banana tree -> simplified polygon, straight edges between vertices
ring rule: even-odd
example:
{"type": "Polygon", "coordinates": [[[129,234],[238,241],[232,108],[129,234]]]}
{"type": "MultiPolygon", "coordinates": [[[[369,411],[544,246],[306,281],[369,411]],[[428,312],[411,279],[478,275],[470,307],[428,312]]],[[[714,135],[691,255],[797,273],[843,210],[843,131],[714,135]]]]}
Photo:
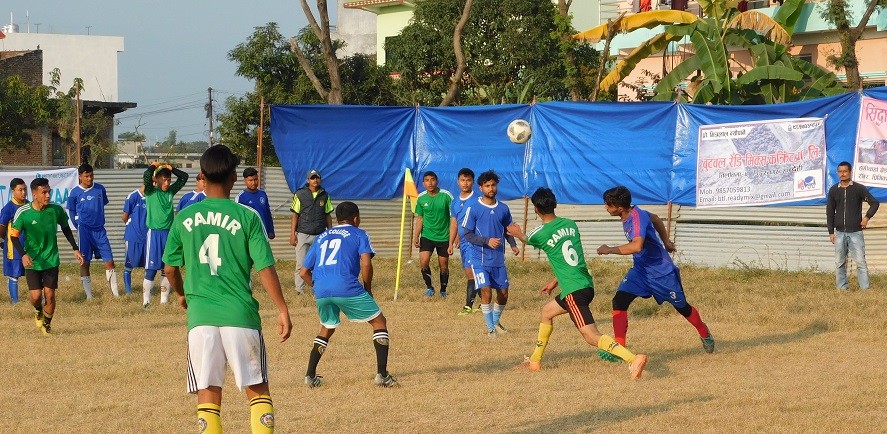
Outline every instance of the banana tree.
{"type": "MultiPolygon", "coordinates": [[[[673,11],[654,11],[637,14],[624,20],[618,30],[622,32],[630,32],[640,28],[653,28],[663,25],[664,31],[641,44],[631,53],[620,61],[600,83],[603,88],[614,86],[628,76],[640,61],[662,51],[673,41],[688,40],[693,53],[661,78],[655,90],[654,100],[678,100],[696,103],[735,104],[788,102],[845,92],[833,74],[791,55],[787,50],[795,24],[800,15],[804,0],[786,0],[773,18],[757,11],[738,12],[736,1],[718,0],[698,0],[705,17],[673,11]],[[749,66],[735,61],[731,54],[737,50],[747,50],[752,60],[749,66]]],[[[613,38],[603,25],[575,36],[592,42],[597,38],[613,38]]]]}

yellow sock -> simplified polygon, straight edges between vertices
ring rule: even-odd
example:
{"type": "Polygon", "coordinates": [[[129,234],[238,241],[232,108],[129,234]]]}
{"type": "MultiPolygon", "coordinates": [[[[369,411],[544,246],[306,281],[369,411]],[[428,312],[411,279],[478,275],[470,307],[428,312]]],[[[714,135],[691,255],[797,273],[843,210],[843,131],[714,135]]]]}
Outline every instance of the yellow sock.
{"type": "Polygon", "coordinates": [[[597,347],[618,357],[629,363],[633,362],[636,357],[634,354],[618,343],[609,336],[605,335],[602,335],[598,342],[597,347]]]}
{"type": "Polygon", "coordinates": [[[252,434],[272,434],[274,431],[274,413],[273,404],[270,396],[266,395],[260,395],[250,399],[250,419],[252,434]]]}
{"type": "Polygon", "coordinates": [[[540,362],[542,358],[549,339],[552,333],[553,329],[553,325],[551,324],[540,323],[539,328],[537,339],[536,346],[530,358],[530,361],[535,362],[540,362]]]}
{"type": "Polygon", "coordinates": [[[203,403],[198,405],[197,411],[198,421],[198,429],[201,434],[221,434],[222,430],[220,414],[220,406],[212,403],[203,403]]]}

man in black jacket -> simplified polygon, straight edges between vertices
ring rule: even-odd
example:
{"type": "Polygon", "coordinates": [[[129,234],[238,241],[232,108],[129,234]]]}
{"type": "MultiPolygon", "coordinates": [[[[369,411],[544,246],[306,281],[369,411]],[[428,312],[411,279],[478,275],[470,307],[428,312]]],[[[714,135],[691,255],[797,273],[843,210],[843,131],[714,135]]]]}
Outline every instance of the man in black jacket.
{"type": "Polygon", "coordinates": [[[305,283],[299,274],[303,264],[304,259],[316,236],[332,226],[331,214],[333,207],[329,195],[321,186],[321,174],[313,169],[308,171],[306,185],[295,192],[291,208],[292,212],[290,234],[290,244],[296,248],[295,286],[297,294],[303,294],[305,283]]]}
{"type": "Polygon", "coordinates": [[[827,199],[827,224],[830,240],[835,245],[836,265],[836,285],[839,290],[848,290],[848,285],[846,269],[846,261],[848,253],[856,264],[859,288],[866,291],[870,285],[865,255],[864,240],[862,231],[877,211],[879,206],[879,201],[873,197],[866,187],[851,180],[852,166],[848,161],[842,161],[837,168],[839,182],[830,188],[827,199]],[[862,217],[862,202],[866,202],[870,205],[867,213],[862,217]]]}

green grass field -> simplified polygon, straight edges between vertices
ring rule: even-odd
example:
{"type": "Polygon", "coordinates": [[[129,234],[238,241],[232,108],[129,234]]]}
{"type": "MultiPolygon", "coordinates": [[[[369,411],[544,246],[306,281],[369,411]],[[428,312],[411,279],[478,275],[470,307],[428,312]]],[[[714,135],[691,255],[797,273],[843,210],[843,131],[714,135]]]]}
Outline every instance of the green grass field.
{"type": "MultiPolygon", "coordinates": [[[[293,293],[293,263],[277,264],[295,326],[290,340],[280,344],[274,334],[275,309],[263,290],[256,289],[262,308],[278,432],[474,432],[499,433],[583,432],[884,432],[887,427],[887,314],[887,280],[873,275],[873,291],[834,291],[832,274],[682,267],[682,274],[689,301],[698,308],[718,341],[715,354],[704,353],[694,329],[669,306],[660,307],[650,300],[638,300],[631,306],[628,347],[651,357],[641,381],[630,381],[626,365],[603,362],[581,338],[565,315],[557,320],[541,373],[511,369],[533,350],[539,309],[547,299],[536,292],[551,274],[545,262],[510,263],[512,297],[501,321],[511,332],[495,340],[487,339],[481,315],[456,316],[464,301],[464,276],[456,269],[451,276],[451,299],[422,302],[422,283],[415,262],[405,265],[400,298],[393,301],[394,260],[376,260],[375,294],[388,320],[391,337],[390,371],[400,380],[399,389],[379,389],[372,385],[375,363],[369,325],[345,322],[333,338],[317,370],[327,382],[319,389],[307,389],[302,383],[311,343],[319,327],[312,296],[293,293]]],[[[98,263],[93,269],[96,298],[86,302],[74,267],[63,268],[52,337],[43,337],[32,323],[30,304],[9,305],[5,289],[0,314],[0,363],[3,386],[0,390],[0,433],[195,433],[195,397],[185,392],[186,340],[185,312],[172,305],[158,305],[145,312],[141,306],[141,269],[135,273],[136,294],[119,300],[111,298],[98,263]]],[[[610,299],[630,263],[593,260],[590,264],[598,291],[592,308],[602,333],[611,334],[610,299]]],[[[222,417],[226,433],[249,433],[247,402],[228,375],[222,417]]]]}

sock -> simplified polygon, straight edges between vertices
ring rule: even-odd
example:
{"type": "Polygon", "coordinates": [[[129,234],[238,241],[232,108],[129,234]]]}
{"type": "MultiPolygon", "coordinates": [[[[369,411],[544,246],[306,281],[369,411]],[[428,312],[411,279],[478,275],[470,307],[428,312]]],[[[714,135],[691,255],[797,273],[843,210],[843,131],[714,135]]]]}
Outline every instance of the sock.
{"type": "Polygon", "coordinates": [[[625,347],[628,325],[628,315],[627,311],[617,310],[613,310],[612,315],[612,320],[614,332],[614,340],[621,345],[625,347]]]}
{"type": "Polygon", "coordinates": [[[493,305],[492,312],[493,325],[499,324],[502,313],[505,308],[505,304],[501,304],[495,303],[493,305]]]}
{"type": "Polygon", "coordinates": [[[126,294],[132,294],[132,268],[126,267],[124,269],[123,277],[125,289],[126,294]]]}
{"type": "Polygon", "coordinates": [[[154,284],[153,280],[146,279],[143,280],[143,304],[147,304],[150,302],[151,292],[153,288],[154,284]]]}
{"type": "Polygon", "coordinates": [[[197,409],[198,425],[198,430],[203,434],[222,434],[222,429],[220,415],[220,406],[212,403],[203,403],[198,405],[197,409]]]}
{"type": "Polygon", "coordinates": [[[691,323],[695,327],[699,334],[702,339],[706,338],[710,335],[706,324],[702,321],[698,311],[695,307],[691,307],[691,311],[690,316],[686,317],[687,321],[691,323]]]}
{"type": "Polygon", "coordinates": [[[119,288],[117,280],[117,276],[116,269],[109,270],[105,270],[106,278],[108,280],[110,288],[112,293],[115,297],[119,297],[119,288]]]}
{"type": "Polygon", "coordinates": [[[426,286],[426,288],[433,288],[433,286],[431,278],[431,272],[430,268],[423,268],[422,270],[421,268],[421,273],[426,286]]]}
{"type": "Polygon", "coordinates": [[[636,356],[609,336],[602,335],[598,342],[597,347],[620,358],[629,363],[633,362],[635,360],[636,356]]]}
{"type": "Polygon", "coordinates": [[[93,295],[92,292],[91,277],[89,276],[81,276],[81,279],[84,291],[87,299],[92,299],[93,295]]]}
{"type": "Polygon", "coordinates": [[[449,275],[449,271],[444,271],[439,274],[440,279],[441,293],[446,292],[448,284],[449,275]]]}
{"type": "Polygon", "coordinates": [[[389,335],[387,329],[379,329],[373,331],[373,342],[377,360],[377,373],[381,374],[384,377],[388,375],[387,367],[389,348],[389,335]]]}
{"type": "Polygon", "coordinates": [[[488,331],[493,331],[495,326],[495,322],[493,320],[493,315],[491,307],[489,304],[485,304],[481,303],[481,310],[483,314],[487,327],[488,331]]]}
{"type": "Polygon", "coordinates": [[[553,331],[553,324],[540,323],[537,337],[536,346],[530,358],[530,361],[535,362],[541,362],[544,352],[550,337],[553,331]]]}
{"type": "Polygon", "coordinates": [[[11,302],[15,305],[19,299],[18,294],[19,290],[18,285],[18,278],[8,277],[8,286],[11,302]]]}
{"type": "Polygon", "coordinates": [[[321,357],[324,353],[328,345],[328,339],[318,336],[314,340],[314,344],[309,356],[309,363],[306,376],[311,377],[316,377],[316,369],[321,357]]]}
{"type": "Polygon", "coordinates": [[[43,324],[46,326],[50,326],[52,321],[53,315],[49,314],[44,310],[42,312],[43,320],[43,324]]]}
{"type": "Polygon", "coordinates": [[[250,399],[250,422],[252,434],[270,434],[274,432],[274,412],[272,398],[268,395],[260,395],[250,399]]]}
{"type": "Polygon", "coordinates": [[[472,278],[471,280],[467,280],[466,287],[466,302],[465,306],[470,307],[468,308],[473,308],[476,293],[475,282],[472,278]]]}
{"type": "Polygon", "coordinates": [[[170,294],[170,289],[168,280],[165,275],[165,271],[161,271],[161,278],[160,289],[161,287],[160,300],[161,304],[165,304],[169,302],[170,294]]]}

